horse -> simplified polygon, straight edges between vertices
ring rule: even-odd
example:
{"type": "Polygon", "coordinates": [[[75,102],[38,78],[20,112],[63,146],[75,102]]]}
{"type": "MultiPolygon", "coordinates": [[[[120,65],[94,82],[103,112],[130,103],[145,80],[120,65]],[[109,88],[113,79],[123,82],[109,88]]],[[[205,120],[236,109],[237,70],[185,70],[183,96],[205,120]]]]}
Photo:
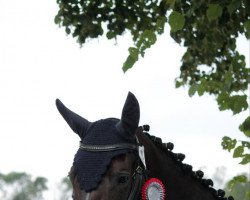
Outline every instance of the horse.
{"type": "Polygon", "coordinates": [[[73,188],[72,200],[152,200],[233,200],[233,196],[225,197],[225,193],[222,189],[217,190],[213,188],[213,180],[203,178],[204,173],[200,170],[196,171],[192,171],[192,166],[184,163],[185,155],[180,153],[173,153],[174,143],[163,143],[161,139],[149,134],[149,125],[139,126],[140,111],[139,104],[135,96],[129,92],[122,110],[121,119],[113,118],[102,119],[94,122],[90,122],[69,109],[58,99],[56,99],[56,106],[62,116],[71,128],[80,138],[80,143],[79,148],[75,155],[73,163],[69,173],[69,177],[73,188]]]}

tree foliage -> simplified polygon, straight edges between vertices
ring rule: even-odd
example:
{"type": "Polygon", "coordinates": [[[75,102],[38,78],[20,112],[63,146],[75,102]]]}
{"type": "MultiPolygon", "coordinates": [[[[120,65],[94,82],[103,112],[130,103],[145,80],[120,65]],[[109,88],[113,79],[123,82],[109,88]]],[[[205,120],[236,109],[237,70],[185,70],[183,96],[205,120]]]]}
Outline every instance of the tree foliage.
{"type": "Polygon", "coordinates": [[[223,188],[226,194],[225,196],[233,196],[235,200],[250,200],[250,181],[249,179],[250,177],[246,175],[248,174],[242,174],[234,177],[230,180],[225,182],[226,175],[225,177],[225,175],[226,167],[222,166],[221,167],[217,167],[213,175],[213,180],[215,188],[223,188]]]}
{"type": "Polygon", "coordinates": [[[39,200],[43,199],[43,192],[48,189],[47,186],[47,179],[43,177],[37,177],[34,179],[32,179],[31,175],[28,174],[23,172],[9,172],[11,173],[5,175],[0,173],[0,197],[1,199],[12,200],[39,200]]]}
{"type": "MultiPolygon", "coordinates": [[[[222,145],[223,149],[228,150],[230,153],[232,149],[233,151],[233,157],[236,158],[240,158],[241,160],[240,164],[245,165],[250,163],[250,152],[249,154],[250,146],[250,142],[248,141],[237,141],[237,139],[233,139],[227,136],[224,136],[222,140],[222,145]]],[[[250,130],[250,117],[248,117],[239,127],[240,130],[244,133],[247,138],[250,138],[249,132],[250,130]]]]}
{"type": "Polygon", "coordinates": [[[68,177],[66,177],[62,179],[61,178],[60,185],[58,185],[58,188],[60,192],[60,196],[59,199],[62,200],[71,200],[72,198],[72,192],[73,190],[72,185],[68,177]]]}
{"type": "MultiPolygon", "coordinates": [[[[108,39],[114,39],[125,32],[129,32],[132,36],[134,45],[128,49],[129,54],[123,66],[124,73],[131,68],[140,57],[144,57],[146,50],[156,43],[158,36],[164,32],[164,26],[168,23],[171,29],[170,34],[175,41],[185,47],[186,51],[182,57],[182,63],[180,67],[180,74],[176,81],[176,87],[187,85],[189,88],[189,95],[192,96],[197,93],[200,96],[206,93],[215,95],[220,111],[231,110],[233,114],[237,114],[249,108],[246,91],[250,82],[250,68],[246,66],[245,57],[237,49],[236,40],[240,34],[245,36],[248,40],[250,37],[250,0],[191,0],[97,0],[57,0],[59,10],[55,18],[55,23],[64,28],[67,34],[71,34],[81,45],[90,39],[99,37],[105,34],[108,39]]],[[[223,149],[234,150],[233,156],[242,158],[241,164],[245,164],[250,162],[249,154],[244,153],[244,149],[249,149],[250,143],[247,141],[242,142],[238,141],[239,146],[236,146],[237,141],[228,137],[224,137],[222,143],[223,149]]],[[[240,129],[248,139],[250,136],[250,116],[240,125],[240,129]]]]}
{"type": "Polygon", "coordinates": [[[247,177],[246,175],[240,175],[236,176],[231,180],[227,183],[225,190],[228,196],[229,195],[234,196],[235,199],[240,200],[249,200],[250,198],[250,189],[249,191],[250,185],[250,181],[247,177]]]}

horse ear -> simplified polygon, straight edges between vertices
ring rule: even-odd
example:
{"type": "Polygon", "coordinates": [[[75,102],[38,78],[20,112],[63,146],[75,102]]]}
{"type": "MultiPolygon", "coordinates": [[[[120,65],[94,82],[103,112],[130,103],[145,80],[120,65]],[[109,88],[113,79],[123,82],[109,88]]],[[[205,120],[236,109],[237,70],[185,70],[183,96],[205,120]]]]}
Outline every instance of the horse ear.
{"type": "Polygon", "coordinates": [[[59,99],[56,99],[56,105],[58,110],[70,127],[75,133],[79,135],[79,137],[83,140],[84,136],[85,138],[87,128],[89,127],[90,123],[89,121],[78,115],[72,111],[67,108],[59,99]]]}
{"type": "Polygon", "coordinates": [[[138,127],[140,116],[140,111],[139,104],[135,96],[130,92],[129,92],[123,108],[120,122],[118,122],[117,127],[118,130],[122,133],[124,137],[128,138],[135,137],[135,133],[138,127]],[[127,135],[124,135],[125,134],[127,135]]]}

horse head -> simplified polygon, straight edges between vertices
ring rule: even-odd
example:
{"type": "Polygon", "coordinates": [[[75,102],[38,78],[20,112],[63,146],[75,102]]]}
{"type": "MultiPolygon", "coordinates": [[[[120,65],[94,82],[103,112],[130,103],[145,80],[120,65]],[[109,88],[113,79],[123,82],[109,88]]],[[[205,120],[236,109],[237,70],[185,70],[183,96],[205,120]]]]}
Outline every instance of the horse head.
{"type": "Polygon", "coordinates": [[[71,128],[80,138],[80,147],[75,156],[73,164],[70,173],[70,178],[74,189],[73,196],[76,200],[85,199],[118,199],[120,200],[129,198],[134,199],[137,194],[137,191],[132,193],[133,180],[138,163],[137,155],[138,149],[136,134],[138,127],[140,115],[140,111],[138,101],[132,93],[129,92],[122,111],[121,119],[111,118],[99,120],[94,122],[90,122],[67,108],[61,101],[57,99],[56,103],[58,110],[71,128]]]}
{"type": "Polygon", "coordinates": [[[138,127],[140,115],[139,103],[133,94],[129,92],[122,111],[121,119],[109,118],[91,122],[70,110],[58,99],[56,101],[57,108],[70,127],[80,138],[80,146],[74,157],[73,165],[69,173],[69,175],[73,188],[73,194],[72,196],[74,200],[134,200],[138,199],[147,200],[161,200],[165,199],[172,200],[233,200],[232,196],[226,199],[224,190],[218,190],[214,189],[212,180],[203,178],[203,172],[199,170],[195,172],[192,170],[192,166],[182,163],[186,155],[173,153],[173,143],[162,143],[161,139],[144,132],[143,130],[147,131],[148,127],[138,127]]]}

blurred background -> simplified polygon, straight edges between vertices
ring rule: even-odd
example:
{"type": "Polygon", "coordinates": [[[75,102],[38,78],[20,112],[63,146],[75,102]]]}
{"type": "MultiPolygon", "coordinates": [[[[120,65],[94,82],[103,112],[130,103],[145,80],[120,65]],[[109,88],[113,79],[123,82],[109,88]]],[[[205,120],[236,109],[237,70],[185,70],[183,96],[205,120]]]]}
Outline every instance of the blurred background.
{"type": "MultiPolygon", "coordinates": [[[[126,34],[114,40],[109,41],[104,37],[89,41],[81,47],[72,37],[66,35],[64,30],[59,28],[53,21],[58,9],[56,1],[41,0],[35,1],[0,0],[0,22],[1,26],[0,39],[0,199],[38,199],[65,200],[71,197],[67,175],[78,147],[79,137],[72,132],[55,107],[55,99],[59,98],[67,107],[91,121],[109,117],[120,117],[122,108],[128,91],[134,93],[140,103],[141,113],[140,125],[149,124],[151,128],[149,133],[158,137],[162,138],[163,142],[173,142],[175,146],[174,152],[184,153],[186,157],[185,162],[192,165],[195,170],[202,169],[206,176],[213,179],[216,187],[225,188],[226,183],[235,175],[249,173],[249,165],[239,165],[240,160],[232,158],[232,153],[222,150],[221,140],[224,135],[245,140],[237,127],[250,114],[248,110],[235,116],[229,111],[220,112],[214,96],[205,95],[189,97],[187,88],[183,87],[176,89],[174,80],[180,73],[179,65],[185,49],[176,43],[169,35],[170,28],[166,25],[165,33],[159,37],[156,44],[146,51],[146,55],[137,62],[133,68],[124,73],[121,68],[128,54],[127,50],[133,43],[130,35],[126,34]]],[[[241,36],[237,39],[238,51],[246,57],[247,66],[249,66],[249,42],[245,37],[241,36]]],[[[250,186],[242,185],[241,189],[250,186]]]]}

